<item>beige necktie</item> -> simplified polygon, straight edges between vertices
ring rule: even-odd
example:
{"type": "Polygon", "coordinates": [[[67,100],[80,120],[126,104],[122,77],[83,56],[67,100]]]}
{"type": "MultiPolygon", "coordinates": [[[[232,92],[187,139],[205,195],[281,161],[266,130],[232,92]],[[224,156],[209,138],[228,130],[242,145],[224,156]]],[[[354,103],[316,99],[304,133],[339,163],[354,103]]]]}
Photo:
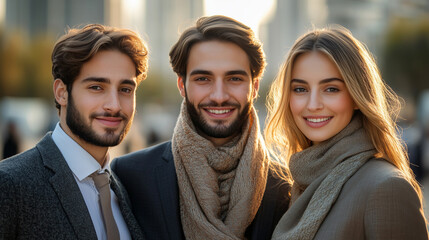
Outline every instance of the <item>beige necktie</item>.
{"type": "Polygon", "coordinates": [[[99,193],[100,202],[106,230],[107,234],[107,240],[119,240],[120,238],[119,232],[112,212],[111,204],[111,200],[109,180],[109,174],[106,170],[105,172],[99,174],[96,172],[91,175],[97,189],[99,193]]]}

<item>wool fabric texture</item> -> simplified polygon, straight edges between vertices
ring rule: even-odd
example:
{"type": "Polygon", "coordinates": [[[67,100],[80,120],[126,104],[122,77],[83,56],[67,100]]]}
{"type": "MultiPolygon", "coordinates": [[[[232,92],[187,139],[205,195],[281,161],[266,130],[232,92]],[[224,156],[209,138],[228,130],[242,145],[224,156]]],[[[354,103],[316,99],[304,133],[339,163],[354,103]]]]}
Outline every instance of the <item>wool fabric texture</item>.
{"type": "Polygon", "coordinates": [[[181,219],[186,239],[244,239],[244,233],[253,220],[261,203],[266,184],[269,164],[268,156],[259,128],[259,124],[255,109],[251,107],[251,113],[239,136],[223,146],[215,147],[213,143],[198,134],[189,116],[185,102],[182,102],[181,111],[175,127],[172,139],[172,148],[178,181],[180,204],[181,219]]]}
{"type": "Polygon", "coordinates": [[[336,135],[330,139],[308,148],[291,156],[289,164],[292,177],[294,182],[292,187],[291,196],[291,206],[281,219],[275,229],[272,239],[298,239],[302,240],[313,239],[321,224],[339,195],[343,186],[352,175],[371,158],[373,158],[376,151],[371,141],[365,131],[362,124],[362,116],[360,112],[356,112],[350,123],[341,131],[336,135]]]}

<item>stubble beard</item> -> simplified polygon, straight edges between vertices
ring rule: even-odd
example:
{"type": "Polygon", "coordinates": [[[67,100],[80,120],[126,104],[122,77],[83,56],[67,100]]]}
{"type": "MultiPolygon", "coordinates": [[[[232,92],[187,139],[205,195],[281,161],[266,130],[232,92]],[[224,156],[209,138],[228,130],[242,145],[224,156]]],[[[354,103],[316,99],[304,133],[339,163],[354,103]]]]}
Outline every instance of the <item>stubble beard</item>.
{"type": "Polygon", "coordinates": [[[86,142],[97,146],[104,147],[109,147],[118,145],[123,139],[128,132],[131,126],[133,115],[129,120],[123,113],[119,112],[115,114],[111,114],[106,112],[101,114],[99,113],[92,113],[89,117],[90,122],[96,118],[100,116],[111,117],[118,117],[122,118],[125,123],[125,125],[119,134],[115,134],[115,129],[105,128],[105,133],[102,135],[98,134],[92,129],[91,124],[86,123],[84,116],[79,112],[74,103],[73,99],[69,93],[68,103],[67,107],[66,122],[68,126],[72,133],[76,135],[82,139],[86,142]]]}
{"type": "Polygon", "coordinates": [[[214,138],[225,138],[233,136],[241,133],[243,126],[247,121],[249,117],[251,109],[252,103],[251,101],[246,103],[241,111],[237,117],[229,126],[225,126],[224,120],[215,121],[216,126],[211,126],[203,116],[201,111],[204,111],[202,107],[219,107],[232,106],[240,112],[241,105],[237,103],[226,102],[219,104],[212,102],[204,104],[199,104],[197,108],[201,110],[198,112],[193,103],[189,101],[189,100],[186,94],[185,100],[187,109],[192,122],[197,130],[201,132],[207,136],[214,138]]]}

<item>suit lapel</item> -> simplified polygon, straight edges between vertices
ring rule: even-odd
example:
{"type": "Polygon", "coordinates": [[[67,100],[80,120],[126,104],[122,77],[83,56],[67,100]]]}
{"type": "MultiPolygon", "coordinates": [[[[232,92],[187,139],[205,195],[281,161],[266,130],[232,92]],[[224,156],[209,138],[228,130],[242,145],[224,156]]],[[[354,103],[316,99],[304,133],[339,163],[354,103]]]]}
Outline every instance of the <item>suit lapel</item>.
{"type": "Polygon", "coordinates": [[[72,172],[69,168],[61,153],[53,141],[50,133],[48,133],[37,146],[36,146],[41,154],[45,167],[53,171],[53,175],[49,180],[71,224],[78,239],[98,239],[88,210],[79,188],[75,180],[72,172]]]}
{"type": "Polygon", "coordinates": [[[272,232],[272,222],[274,217],[274,213],[273,209],[274,207],[269,201],[271,196],[264,194],[261,204],[255,217],[253,221],[249,230],[250,230],[250,235],[249,239],[264,239],[265,236],[270,236],[272,232]]]}
{"type": "Polygon", "coordinates": [[[142,231],[135,218],[130,208],[131,205],[127,195],[124,189],[125,189],[122,185],[118,180],[118,178],[112,171],[111,180],[111,187],[118,199],[120,209],[124,219],[127,225],[132,238],[133,239],[144,239],[142,231]]]}
{"type": "Polygon", "coordinates": [[[276,179],[271,172],[269,169],[265,192],[260,206],[256,215],[252,223],[248,229],[248,239],[267,239],[271,238],[273,232],[275,227],[282,216],[287,209],[287,207],[289,204],[288,200],[282,195],[288,193],[290,188],[280,185],[283,184],[280,180],[276,179]]]}
{"type": "Polygon", "coordinates": [[[179,197],[177,179],[176,175],[173,155],[171,151],[171,143],[166,145],[166,147],[162,157],[165,162],[155,168],[159,193],[165,222],[165,226],[167,227],[170,239],[177,239],[181,236],[183,236],[183,232],[181,224],[179,202],[179,197]]]}

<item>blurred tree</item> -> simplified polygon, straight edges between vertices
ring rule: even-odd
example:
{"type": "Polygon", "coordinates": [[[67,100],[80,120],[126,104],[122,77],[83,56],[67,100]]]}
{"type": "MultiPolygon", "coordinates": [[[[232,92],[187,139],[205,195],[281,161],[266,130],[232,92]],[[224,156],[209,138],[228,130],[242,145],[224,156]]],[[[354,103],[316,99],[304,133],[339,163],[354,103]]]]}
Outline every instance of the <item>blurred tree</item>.
{"type": "Polygon", "coordinates": [[[162,100],[162,89],[161,80],[159,74],[158,74],[151,72],[150,65],[147,78],[142,82],[140,84],[137,90],[137,101],[150,102],[158,102],[162,100]]]}
{"type": "Polygon", "coordinates": [[[387,32],[386,41],[384,52],[382,69],[383,71],[383,76],[392,88],[401,95],[405,97],[414,99],[416,103],[421,92],[426,89],[429,89],[429,79],[428,75],[429,71],[429,17],[417,20],[397,20],[390,28],[387,32]]]}
{"type": "Polygon", "coordinates": [[[153,103],[166,104],[168,105],[180,103],[182,98],[177,88],[176,79],[162,79],[161,74],[154,69],[149,66],[148,76],[140,85],[137,91],[137,102],[147,103],[151,102],[153,103]]]}
{"type": "Polygon", "coordinates": [[[52,87],[53,81],[51,71],[52,66],[51,61],[51,55],[52,49],[54,45],[54,41],[50,38],[43,35],[44,36],[37,37],[32,41],[28,44],[25,59],[25,70],[26,68],[24,79],[25,79],[26,91],[25,95],[30,96],[41,97],[49,100],[53,98],[52,87]]]}
{"type": "Polygon", "coordinates": [[[0,98],[5,96],[18,97],[39,97],[47,99],[51,99],[52,95],[52,85],[51,66],[50,55],[52,50],[53,42],[52,38],[47,37],[43,34],[44,37],[37,37],[33,39],[29,39],[19,32],[7,34],[0,34],[0,98]]]}
{"type": "Polygon", "coordinates": [[[4,62],[3,58],[4,50],[4,31],[1,25],[0,26],[0,99],[5,95],[4,93],[4,89],[5,87],[3,85],[4,79],[3,81],[2,74],[4,62]]]}
{"type": "Polygon", "coordinates": [[[24,72],[25,72],[24,68],[22,55],[23,47],[23,43],[21,34],[15,33],[6,39],[5,33],[2,37],[3,44],[1,46],[0,56],[1,60],[0,71],[0,80],[1,96],[22,96],[24,95],[22,91],[24,87],[23,80],[24,72]]]}

